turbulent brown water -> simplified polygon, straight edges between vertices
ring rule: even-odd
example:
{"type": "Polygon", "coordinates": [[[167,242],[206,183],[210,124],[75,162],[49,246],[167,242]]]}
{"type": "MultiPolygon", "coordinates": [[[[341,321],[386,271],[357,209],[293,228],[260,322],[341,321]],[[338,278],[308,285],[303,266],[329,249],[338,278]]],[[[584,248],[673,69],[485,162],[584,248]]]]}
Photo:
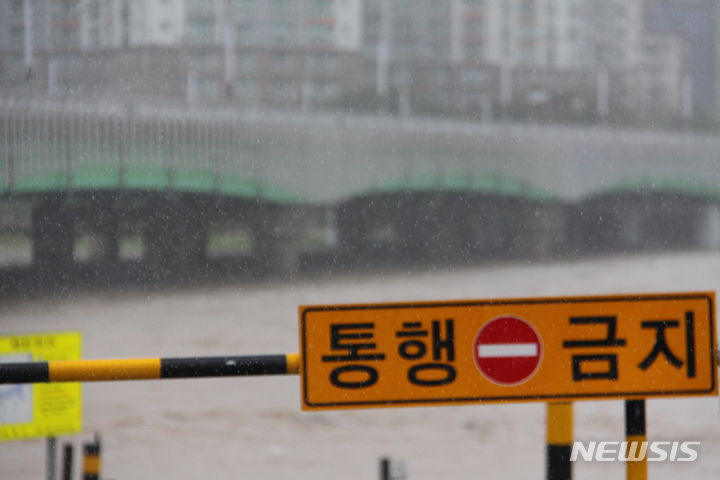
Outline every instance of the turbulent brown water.
{"type": "MultiPolygon", "coordinates": [[[[446,478],[473,480],[480,478],[538,479],[544,476],[544,406],[540,404],[496,405],[304,413],[299,410],[299,383],[297,377],[271,377],[87,384],[84,388],[85,439],[97,430],[104,436],[103,476],[119,480],[138,478],[186,479],[235,478],[289,480],[377,479],[377,457],[387,455],[404,460],[411,480],[446,478]]],[[[281,353],[297,351],[297,306],[303,304],[673,291],[717,290],[720,285],[720,252],[666,256],[616,257],[569,263],[486,266],[449,271],[320,278],[283,283],[166,291],[75,294],[60,300],[37,300],[0,305],[0,334],[77,330],[83,332],[85,358],[281,353]]],[[[702,440],[699,462],[651,464],[651,478],[673,480],[681,476],[697,479],[716,478],[720,467],[720,410],[717,398],[650,400],[648,404],[648,436],[662,440],[702,440]]],[[[585,440],[623,440],[623,402],[605,401],[576,404],[576,437],[585,440]]],[[[39,479],[44,473],[44,442],[39,440],[0,444],[0,479],[39,479]]],[[[624,466],[616,463],[578,463],[575,470],[578,479],[624,478],[624,466]]]]}

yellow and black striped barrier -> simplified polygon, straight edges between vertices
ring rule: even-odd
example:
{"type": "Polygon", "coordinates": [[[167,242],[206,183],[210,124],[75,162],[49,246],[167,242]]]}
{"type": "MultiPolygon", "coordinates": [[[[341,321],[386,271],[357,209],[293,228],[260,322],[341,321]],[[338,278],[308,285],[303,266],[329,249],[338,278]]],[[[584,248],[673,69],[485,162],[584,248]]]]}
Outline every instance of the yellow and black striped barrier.
{"type": "Polygon", "coordinates": [[[573,437],[573,405],[570,401],[561,403],[547,403],[547,416],[546,420],[547,426],[547,480],[572,480],[572,468],[571,457],[573,437]]]}
{"type": "Polygon", "coordinates": [[[84,360],[12,363],[0,364],[0,384],[40,383],[53,382],[81,382],[104,381],[162,379],[235,376],[253,376],[298,374],[300,369],[300,358],[298,354],[276,355],[170,358],[115,359],[103,360],[84,360]]]}
{"type": "MultiPolygon", "coordinates": [[[[646,430],[645,407],[645,399],[639,400],[625,400],[625,418],[626,440],[628,444],[628,449],[632,449],[633,441],[640,445],[647,441],[646,430]]],[[[626,476],[627,480],[647,480],[647,454],[642,454],[639,460],[626,462],[626,476]]]]}

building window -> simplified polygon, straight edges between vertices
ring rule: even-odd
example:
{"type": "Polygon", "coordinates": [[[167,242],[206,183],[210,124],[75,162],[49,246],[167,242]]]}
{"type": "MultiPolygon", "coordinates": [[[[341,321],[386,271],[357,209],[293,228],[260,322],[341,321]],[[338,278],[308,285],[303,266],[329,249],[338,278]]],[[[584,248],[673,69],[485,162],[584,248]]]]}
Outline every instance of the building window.
{"type": "Polygon", "coordinates": [[[252,71],[255,67],[256,58],[255,54],[248,52],[242,52],[237,57],[237,63],[239,68],[246,71],[252,71]]]}
{"type": "Polygon", "coordinates": [[[210,70],[215,70],[219,68],[219,60],[218,55],[213,52],[200,52],[192,55],[191,58],[191,64],[194,69],[205,71],[210,70]]]}
{"type": "Polygon", "coordinates": [[[473,35],[479,35],[483,33],[483,22],[480,20],[469,20],[465,25],[465,30],[466,34],[473,35]]]}
{"type": "Polygon", "coordinates": [[[213,25],[212,21],[203,20],[199,20],[188,22],[188,34],[189,38],[195,41],[207,41],[213,38],[213,25]]]}
{"type": "Polygon", "coordinates": [[[247,41],[251,39],[253,35],[253,24],[248,22],[237,23],[235,31],[236,31],[236,37],[238,41],[247,41]]]}
{"type": "Polygon", "coordinates": [[[274,69],[279,72],[287,72],[292,69],[293,65],[293,60],[292,56],[286,53],[279,53],[273,58],[274,62],[274,69]]]}
{"type": "Polygon", "coordinates": [[[487,74],[483,70],[475,68],[465,70],[463,77],[464,82],[467,84],[476,86],[481,85],[487,82],[487,74]]]}
{"type": "Polygon", "coordinates": [[[329,0],[313,0],[311,8],[314,15],[321,15],[326,13],[330,13],[332,10],[332,2],[329,0]]]}
{"type": "Polygon", "coordinates": [[[24,33],[24,28],[20,25],[11,25],[10,30],[11,36],[15,38],[16,40],[22,38],[24,33]]]}
{"type": "Polygon", "coordinates": [[[236,82],[235,91],[244,97],[251,98],[256,96],[257,89],[257,85],[255,81],[251,79],[247,78],[242,78],[236,82]]]}
{"type": "Polygon", "coordinates": [[[530,15],[534,14],[535,8],[534,2],[531,0],[522,0],[521,5],[521,11],[523,14],[530,15]]]}
{"type": "Polygon", "coordinates": [[[314,71],[321,72],[330,72],[336,68],[336,58],[328,54],[316,54],[310,56],[310,66],[314,71]]]}
{"type": "Polygon", "coordinates": [[[337,95],[338,93],[338,89],[332,82],[319,80],[312,83],[311,87],[313,95],[319,98],[327,99],[337,95]]]}
{"type": "Polygon", "coordinates": [[[219,93],[220,89],[218,83],[214,78],[204,77],[200,77],[197,81],[198,93],[201,97],[210,98],[216,97],[219,93]]]}
{"type": "Polygon", "coordinates": [[[282,41],[287,39],[289,35],[289,27],[285,24],[275,24],[272,29],[274,39],[278,41],[282,41]]]}
{"type": "Polygon", "coordinates": [[[325,25],[315,25],[310,28],[310,37],[314,40],[326,40],[332,37],[332,31],[330,27],[325,25]]]}
{"type": "Polygon", "coordinates": [[[276,79],[272,82],[273,90],[273,94],[280,98],[289,97],[292,93],[292,84],[289,80],[283,79],[276,79]]]}

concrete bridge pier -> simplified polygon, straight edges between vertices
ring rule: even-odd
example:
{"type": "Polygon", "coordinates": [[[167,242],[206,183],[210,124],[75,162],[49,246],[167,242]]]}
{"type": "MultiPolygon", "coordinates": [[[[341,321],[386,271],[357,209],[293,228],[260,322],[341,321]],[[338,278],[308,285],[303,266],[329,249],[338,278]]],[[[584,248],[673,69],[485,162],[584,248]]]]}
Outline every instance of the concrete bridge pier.
{"type": "Polygon", "coordinates": [[[75,221],[73,214],[60,198],[43,200],[33,207],[32,214],[31,236],[32,242],[32,260],[35,267],[45,270],[62,271],[67,269],[74,263],[75,221]]]}
{"type": "Polygon", "coordinates": [[[527,258],[534,260],[546,260],[555,256],[558,250],[565,242],[565,237],[564,232],[565,228],[562,207],[555,205],[536,204],[528,206],[525,213],[524,250],[527,258]]]}
{"type": "Polygon", "coordinates": [[[467,236],[463,230],[467,219],[468,209],[467,202],[462,195],[452,194],[430,194],[421,196],[417,201],[409,204],[406,211],[411,214],[406,218],[402,218],[405,212],[398,212],[398,221],[402,223],[403,241],[404,245],[410,247],[410,254],[412,259],[437,263],[454,262],[467,258],[468,244],[467,236]]]}
{"type": "Polygon", "coordinates": [[[697,227],[694,233],[694,244],[705,249],[717,249],[720,245],[720,204],[708,202],[698,208],[698,220],[697,227]]]}
{"type": "Polygon", "coordinates": [[[628,248],[634,248],[642,243],[641,209],[637,206],[637,201],[628,202],[616,195],[604,195],[586,200],[576,207],[571,223],[573,226],[570,236],[573,240],[574,248],[578,253],[597,253],[620,252],[628,248]]]}
{"type": "Polygon", "coordinates": [[[206,261],[208,230],[208,216],[199,202],[194,202],[187,199],[171,199],[153,203],[147,215],[144,234],[144,259],[158,276],[166,276],[182,274],[203,266],[206,261]]]}
{"type": "Polygon", "coordinates": [[[255,211],[251,220],[253,234],[252,247],[252,253],[255,264],[261,272],[291,278],[295,277],[299,273],[300,259],[301,236],[305,226],[305,220],[302,210],[297,208],[275,205],[266,205],[260,204],[255,211]]]}
{"type": "Polygon", "coordinates": [[[111,204],[100,205],[98,209],[93,212],[91,223],[93,227],[91,234],[91,261],[104,264],[115,264],[119,262],[120,258],[120,215],[116,208],[111,204]]]}

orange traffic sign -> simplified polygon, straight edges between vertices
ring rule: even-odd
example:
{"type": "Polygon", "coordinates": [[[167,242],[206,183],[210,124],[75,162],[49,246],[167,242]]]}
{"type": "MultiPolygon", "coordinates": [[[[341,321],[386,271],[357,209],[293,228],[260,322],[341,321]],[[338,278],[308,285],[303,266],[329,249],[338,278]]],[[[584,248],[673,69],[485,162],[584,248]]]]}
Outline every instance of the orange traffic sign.
{"type": "Polygon", "coordinates": [[[703,395],[718,395],[717,374],[714,292],[672,294],[483,300],[363,305],[300,306],[301,364],[303,409],[355,408],[516,401],[539,401],[703,395]]]}

